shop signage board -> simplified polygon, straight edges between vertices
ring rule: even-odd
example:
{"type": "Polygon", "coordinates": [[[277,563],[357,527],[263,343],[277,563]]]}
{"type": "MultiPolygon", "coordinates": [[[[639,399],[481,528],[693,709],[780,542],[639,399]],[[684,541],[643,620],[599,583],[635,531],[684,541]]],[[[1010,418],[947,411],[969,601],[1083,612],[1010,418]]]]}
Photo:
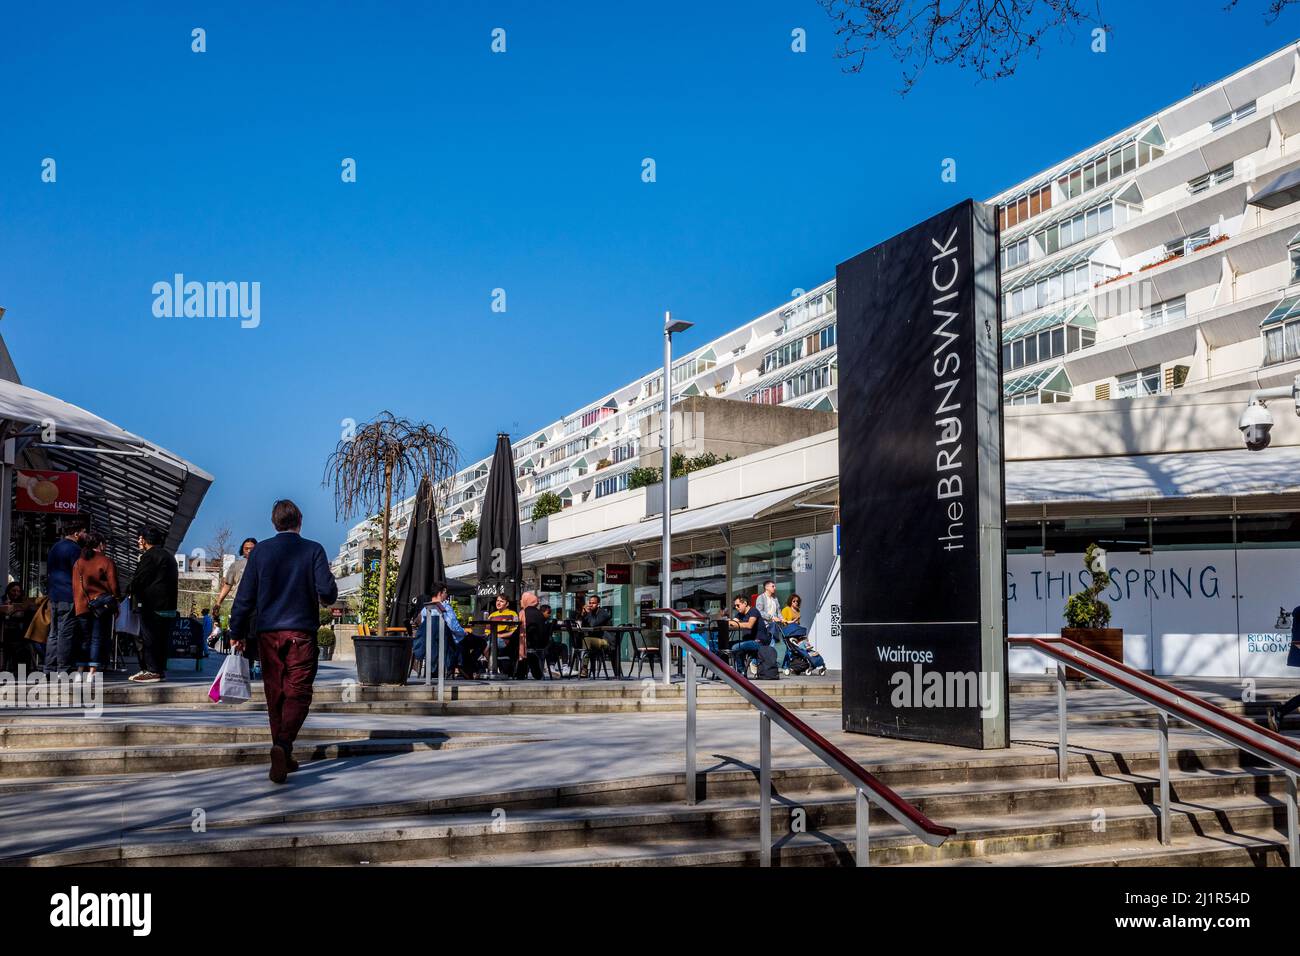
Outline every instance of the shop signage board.
{"type": "Polygon", "coordinates": [[[845,262],[837,270],[842,579],[843,725],[849,731],[981,748],[1008,746],[1004,581],[1002,429],[998,253],[995,209],[968,200],[845,262]]]}
{"type": "Polygon", "coordinates": [[[75,472],[41,471],[20,469],[15,471],[15,509],[19,511],[48,513],[75,514],[79,509],[79,475],[75,472]]]}

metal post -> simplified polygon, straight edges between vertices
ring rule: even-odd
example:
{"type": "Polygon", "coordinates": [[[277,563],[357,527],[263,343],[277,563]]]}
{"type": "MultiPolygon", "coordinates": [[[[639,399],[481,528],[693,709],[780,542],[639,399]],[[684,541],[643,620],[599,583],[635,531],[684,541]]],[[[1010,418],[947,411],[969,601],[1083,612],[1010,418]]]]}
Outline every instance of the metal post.
{"type": "Polygon", "coordinates": [[[760,836],[761,846],[760,865],[764,867],[771,867],[772,828],[771,811],[771,723],[766,713],[760,713],[760,836]]]}
{"type": "Polygon", "coordinates": [[[1290,772],[1285,772],[1285,779],[1287,798],[1289,865],[1294,868],[1300,867],[1300,827],[1298,827],[1297,790],[1297,774],[1290,772]]]}
{"type": "Polygon", "coordinates": [[[1160,768],[1160,842],[1164,845],[1171,844],[1170,819],[1169,741],[1168,715],[1163,711],[1157,711],[1159,742],[1160,768]]]}
{"type": "MultiPolygon", "coordinates": [[[[671,511],[672,433],[671,413],[672,399],[672,382],[671,378],[672,350],[671,313],[665,311],[663,391],[663,405],[661,430],[663,499],[662,504],[661,591],[662,607],[671,610],[671,511]]],[[[664,685],[670,685],[671,646],[668,636],[670,618],[664,617],[661,638],[661,660],[664,685]]]]}
{"type": "Polygon", "coordinates": [[[489,646],[489,679],[494,679],[497,671],[497,644],[496,640],[498,623],[494,620],[488,620],[489,646]]]}
{"type": "Polygon", "coordinates": [[[1057,662],[1058,730],[1058,779],[1063,782],[1068,780],[1068,751],[1066,669],[1064,664],[1057,662]]]}
{"type": "Polygon", "coordinates": [[[437,699],[440,703],[444,701],[444,687],[446,663],[445,658],[445,645],[446,641],[445,628],[445,622],[440,612],[438,616],[439,628],[438,651],[438,684],[437,699]]]}
{"type": "Polygon", "coordinates": [[[858,788],[856,792],[856,867],[866,867],[870,865],[869,856],[869,820],[870,804],[864,789],[858,788]]]}
{"type": "Polygon", "coordinates": [[[692,806],[697,802],[696,756],[696,691],[695,668],[688,663],[685,677],[686,685],[686,705],[687,717],[686,740],[686,804],[692,806]]]}
{"type": "MultiPolygon", "coordinates": [[[[3,566],[0,570],[0,581],[7,581],[10,569],[9,560],[12,531],[12,478],[15,455],[15,440],[7,437],[3,442],[3,451],[0,460],[0,553],[3,557],[3,566]]],[[[5,422],[1,433],[8,433],[8,422],[5,422]]],[[[20,583],[27,584],[19,578],[20,583]]],[[[113,647],[116,649],[116,638],[113,647]]]]}
{"type": "Polygon", "coordinates": [[[425,616],[425,641],[424,682],[426,687],[430,685],[432,677],[431,671],[432,667],[432,625],[433,627],[432,615],[425,616]]]}

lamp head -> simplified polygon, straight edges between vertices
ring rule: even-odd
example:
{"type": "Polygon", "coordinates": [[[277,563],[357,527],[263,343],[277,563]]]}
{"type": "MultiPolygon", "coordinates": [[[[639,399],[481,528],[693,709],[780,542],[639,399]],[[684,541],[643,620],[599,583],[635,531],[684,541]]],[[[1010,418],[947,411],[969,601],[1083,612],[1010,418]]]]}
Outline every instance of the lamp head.
{"type": "Polygon", "coordinates": [[[693,323],[680,320],[672,320],[670,312],[665,312],[665,332],[670,335],[676,333],[685,331],[693,326],[693,323]]]}

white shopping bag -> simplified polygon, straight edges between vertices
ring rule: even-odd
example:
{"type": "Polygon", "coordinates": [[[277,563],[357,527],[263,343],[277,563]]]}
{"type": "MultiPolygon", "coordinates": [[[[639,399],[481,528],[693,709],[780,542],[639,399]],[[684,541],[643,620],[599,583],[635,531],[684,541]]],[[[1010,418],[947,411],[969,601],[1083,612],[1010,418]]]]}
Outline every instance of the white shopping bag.
{"type": "Polygon", "coordinates": [[[247,701],[251,698],[249,665],[247,660],[240,654],[229,654],[209,690],[209,698],[215,702],[238,703],[247,701]]]}
{"type": "Polygon", "coordinates": [[[129,602],[123,601],[119,606],[115,622],[116,633],[139,636],[141,630],[141,623],[140,614],[132,609],[129,602]]]}

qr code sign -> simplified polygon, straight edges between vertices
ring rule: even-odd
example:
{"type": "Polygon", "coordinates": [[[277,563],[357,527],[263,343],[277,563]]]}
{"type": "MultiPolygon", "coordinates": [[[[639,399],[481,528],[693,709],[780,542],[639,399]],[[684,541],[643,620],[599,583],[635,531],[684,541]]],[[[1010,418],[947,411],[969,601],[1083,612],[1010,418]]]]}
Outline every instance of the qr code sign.
{"type": "Polygon", "coordinates": [[[837,638],[841,636],[841,610],[839,604],[833,604],[831,607],[831,636],[837,638]]]}

